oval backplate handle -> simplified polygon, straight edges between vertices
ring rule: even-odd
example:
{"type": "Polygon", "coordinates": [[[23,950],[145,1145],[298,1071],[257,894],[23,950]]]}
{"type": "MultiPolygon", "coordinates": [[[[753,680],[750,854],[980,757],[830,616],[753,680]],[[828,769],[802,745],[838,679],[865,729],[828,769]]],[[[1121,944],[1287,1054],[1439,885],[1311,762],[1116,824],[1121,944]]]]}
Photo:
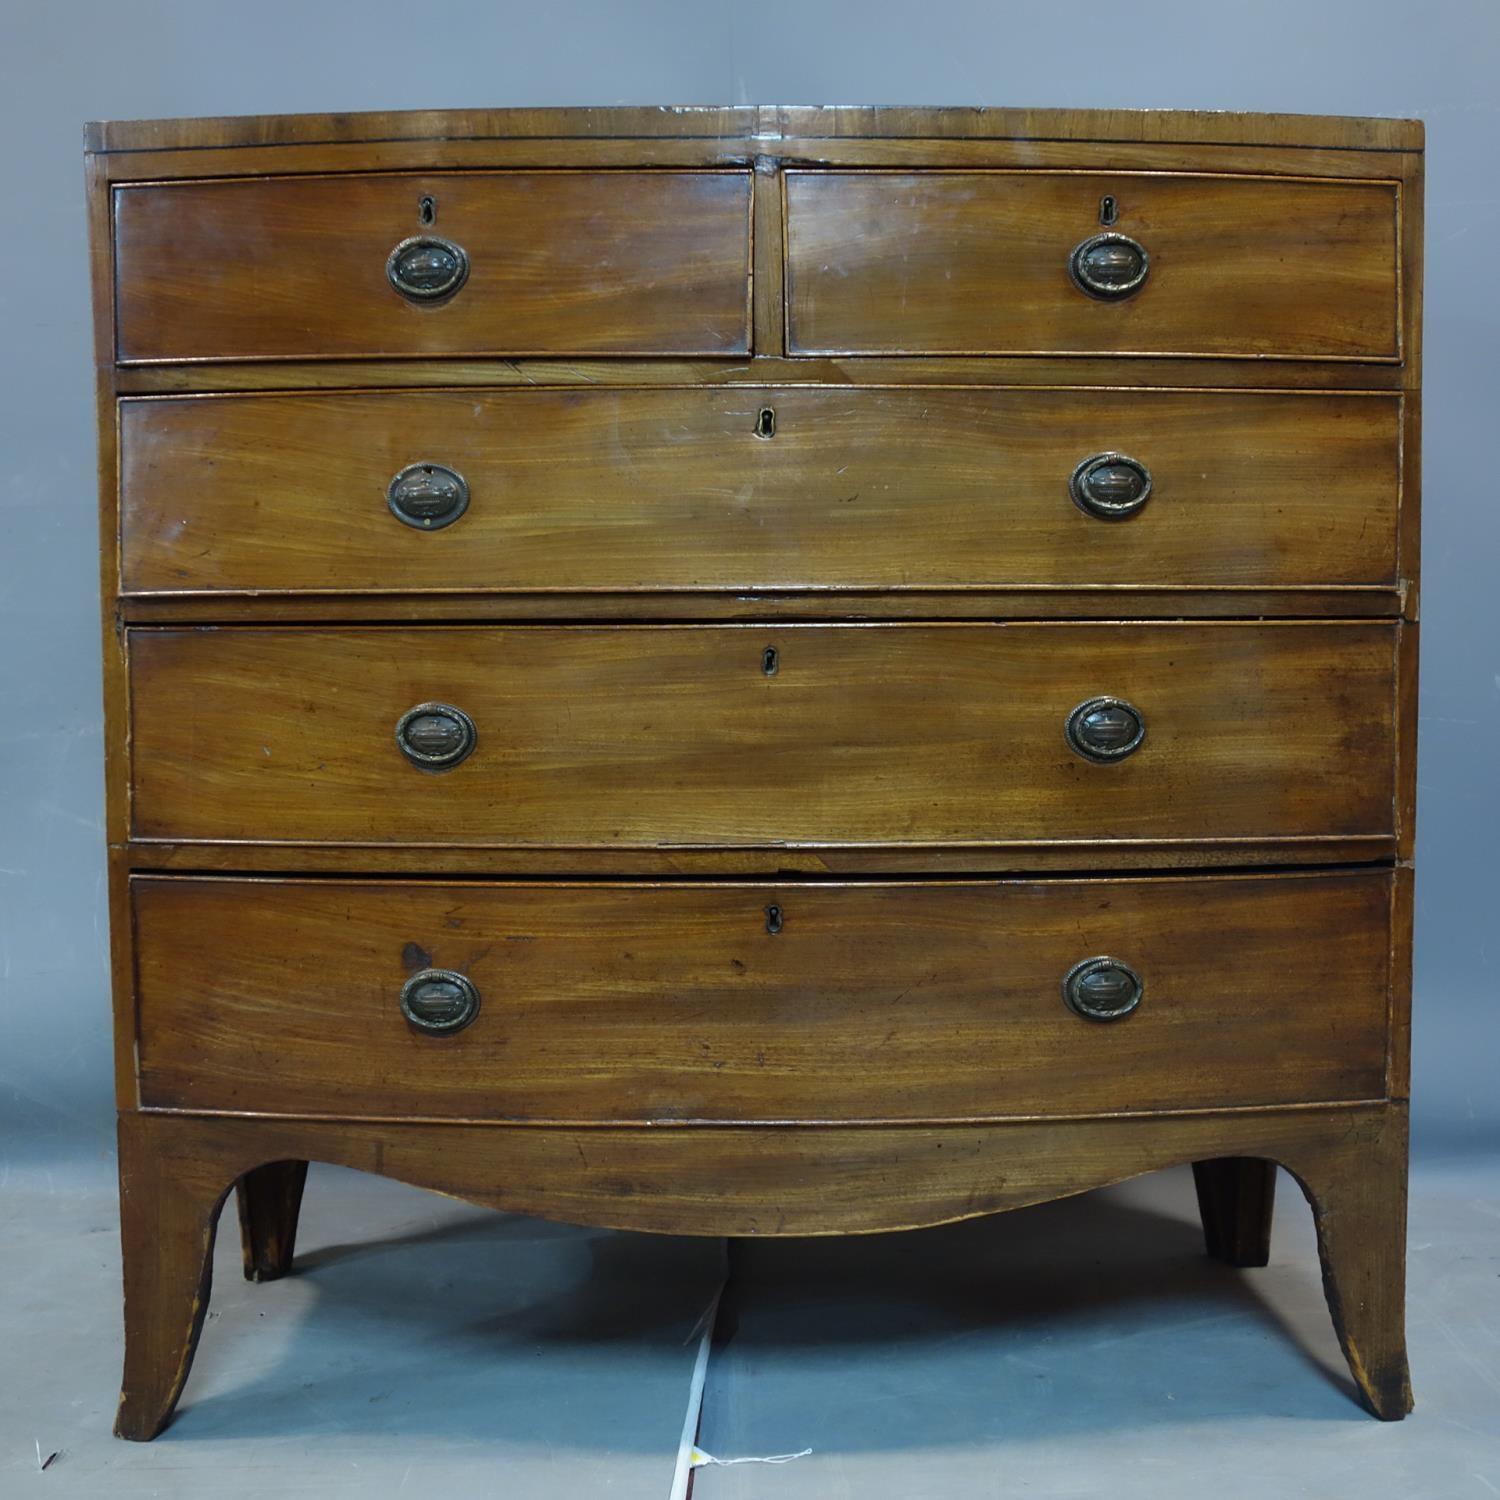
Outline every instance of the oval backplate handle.
{"type": "Polygon", "coordinates": [[[477,744],[477,730],[471,718],[461,710],[449,704],[430,702],[417,705],[401,716],[395,731],[396,742],[402,753],[411,763],[424,770],[441,771],[451,769],[470,755],[477,744]]]}
{"type": "Polygon", "coordinates": [[[1150,271],[1150,258],[1144,246],[1128,236],[1117,232],[1107,232],[1092,236],[1075,247],[1069,259],[1069,273],[1076,286],[1090,296],[1103,300],[1119,300],[1130,296],[1143,286],[1150,271]]]}
{"type": "Polygon", "coordinates": [[[1140,1005],[1144,991],[1143,980],[1128,964],[1108,956],[1099,956],[1082,961],[1071,968],[1062,983],[1063,998],[1069,1009],[1086,1018],[1099,1021],[1116,1021],[1132,1013],[1140,1005]]]}
{"type": "Polygon", "coordinates": [[[469,259],[462,247],[450,240],[434,235],[419,235],[402,240],[391,251],[386,264],[387,277],[394,289],[410,301],[430,304],[452,296],[462,287],[469,274],[469,259]]]}
{"type": "Polygon", "coordinates": [[[1088,760],[1103,764],[1118,761],[1135,752],[1145,737],[1145,721],[1140,711],[1125,700],[1109,696],[1100,696],[1082,702],[1069,714],[1065,724],[1065,737],[1071,749],[1088,760]]]}
{"type": "Polygon", "coordinates": [[[1069,492],[1075,504],[1088,515],[1105,520],[1123,520],[1139,512],[1152,494],[1152,477],[1145,465],[1127,455],[1116,452],[1101,452],[1086,458],[1077,465],[1069,480],[1069,492]]]}
{"type": "Polygon", "coordinates": [[[452,970],[429,968],[414,974],[403,985],[400,996],[400,1009],[411,1025],[425,1034],[444,1036],[456,1033],[471,1023],[478,1014],[480,999],[478,990],[468,977],[452,970]]]}
{"type": "Polygon", "coordinates": [[[453,524],[465,513],[469,503],[469,488],[462,475],[450,467],[432,462],[419,462],[405,466],[393,477],[387,488],[387,502],[392,513],[405,524],[419,530],[438,530],[453,524]]]}

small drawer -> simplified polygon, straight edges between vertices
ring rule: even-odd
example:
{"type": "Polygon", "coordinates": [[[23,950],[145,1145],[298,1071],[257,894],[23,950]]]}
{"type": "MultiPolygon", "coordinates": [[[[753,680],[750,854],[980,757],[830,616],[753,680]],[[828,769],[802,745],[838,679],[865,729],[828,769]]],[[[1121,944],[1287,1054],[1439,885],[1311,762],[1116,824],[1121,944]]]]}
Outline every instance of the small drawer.
{"type": "Polygon", "coordinates": [[[118,187],[114,199],[117,355],[121,363],[481,355],[741,355],[749,349],[749,174],[741,171],[496,172],[492,173],[405,173],[203,181],[118,187]]]}
{"type": "Polygon", "coordinates": [[[1095,625],[133,628],[128,637],[134,835],[174,840],[653,849],[675,846],[919,845],[1390,836],[1394,821],[1394,627],[1391,623],[1095,625]]]}
{"type": "Polygon", "coordinates": [[[1397,230],[1399,189],[1395,182],[1132,173],[1010,172],[857,172],[796,170],[786,173],[787,337],[792,354],[1159,355],[1395,361],[1400,358],[1397,230]]]}
{"type": "Polygon", "coordinates": [[[512,592],[997,589],[1093,586],[1278,588],[1391,584],[1395,578],[1401,416],[1399,396],[1157,391],[741,387],[692,390],[625,389],[384,392],[127,399],[120,404],[122,590],[127,593],[512,592]]]}
{"type": "Polygon", "coordinates": [[[1391,875],[1373,871],[1329,876],[907,884],[542,885],[134,878],[140,1097],[146,1107],[267,1113],[589,1122],[922,1120],[1270,1105],[1377,1098],[1385,1094],[1391,875]]]}

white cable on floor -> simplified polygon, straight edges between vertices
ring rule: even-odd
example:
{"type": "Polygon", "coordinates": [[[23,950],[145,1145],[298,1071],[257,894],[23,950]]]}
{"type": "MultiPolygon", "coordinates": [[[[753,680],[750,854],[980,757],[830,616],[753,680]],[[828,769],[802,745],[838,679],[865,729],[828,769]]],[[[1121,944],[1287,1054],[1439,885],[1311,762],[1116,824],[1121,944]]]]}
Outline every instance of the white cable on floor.
{"type": "Polygon", "coordinates": [[[708,1362],[719,1307],[728,1276],[719,1286],[698,1325],[701,1335],[690,1384],[688,1402],[668,1500],[685,1500],[692,1472],[694,1446],[699,1426],[708,1362]]]}
{"type": "Polygon", "coordinates": [[[733,1466],[743,1464],[760,1464],[777,1465],[787,1463],[812,1454],[812,1447],[793,1453],[767,1456],[748,1456],[733,1458],[718,1458],[695,1447],[692,1450],[691,1467],[695,1469],[704,1466],[733,1466]]]}
{"type": "Polygon", "coordinates": [[[719,1458],[696,1447],[696,1437],[699,1430],[708,1363],[720,1304],[727,1282],[726,1276],[695,1328],[701,1335],[690,1385],[688,1403],[668,1500],[685,1500],[693,1469],[708,1466],[731,1466],[750,1463],[783,1464],[811,1454],[812,1448],[780,1455],[719,1458]]]}

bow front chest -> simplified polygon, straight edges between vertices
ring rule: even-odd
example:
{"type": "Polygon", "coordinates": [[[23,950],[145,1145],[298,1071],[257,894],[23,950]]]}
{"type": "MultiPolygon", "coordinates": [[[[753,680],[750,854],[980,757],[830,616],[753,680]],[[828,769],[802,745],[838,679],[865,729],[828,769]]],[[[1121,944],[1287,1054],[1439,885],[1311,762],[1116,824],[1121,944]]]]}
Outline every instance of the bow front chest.
{"type": "Polygon", "coordinates": [[[203,1317],[215,1220],[235,1188],[249,1276],[288,1272],[307,1161],[343,1163],[515,1211],[628,1229],[723,1236],[842,1234],[928,1225],[1058,1197],[1166,1166],[1194,1164],[1209,1253],[1238,1266],[1264,1263],[1278,1165],[1312,1201],[1331,1309],[1361,1397],[1382,1418],[1410,1408],[1402,1329],[1417,605],[1421,126],[1399,121],[1154,113],[748,108],[515,111],[130,123],[89,128],[102,501],[109,817],[127,1349],[118,1432],[149,1439],[171,1416],[203,1317]]]}

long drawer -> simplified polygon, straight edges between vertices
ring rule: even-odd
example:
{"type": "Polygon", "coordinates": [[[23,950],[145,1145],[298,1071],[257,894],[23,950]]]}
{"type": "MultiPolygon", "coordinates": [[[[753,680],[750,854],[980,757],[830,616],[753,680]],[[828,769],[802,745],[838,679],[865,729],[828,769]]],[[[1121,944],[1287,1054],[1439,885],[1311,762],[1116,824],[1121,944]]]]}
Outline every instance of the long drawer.
{"type": "Polygon", "coordinates": [[[136,837],[419,845],[668,846],[1264,838],[1391,834],[1394,784],[1394,624],[1300,622],[1275,624],[570,627],[138,628],[129,632],[132,822],[136,837]]]}
{"type": "Polygon", "coordinates": [[[125,593],[915,589],[1099,585],[1284,587],[1391,584],[1396,572],[1401,405],[1398,396],[1117,390],[784,388],[377,392],[125,400],[120,406],[122,587],[125,593]]]}
{"type": "Polygon", "coordinates": [[[117,357],[123,363],[200,360],[550,354],[743,354],[749,347],[750,176],[746,171],[513,171],[461,173],[383,173],[162,183],[118,187],[113,196],[117,357]]]}
{"type": "Polygon", "coordinates": [[[175,1109],[584,1121],[930,1119],[1301,1103],[1383,1096],[1390,975],[1390,873],[1373,871],[1325,876],[925,884],[540,885],[134,878],[140,1102],[175,1109]]]}
{"type": "Polygon", "coordinates": [[[785,174],[788,348],[795,354],[1074,354],[1329,358],[1389,361],[1400,358],[1398,271],[1399,187],[1394,183],[1147,173],[964,171],[895,172],[791,170],[785,174]],[[1140,285],[1118,297],[1092,294],[1080,286],[1075,251],[1085,259],[1081,274],[1107,289],[1140,285]]]}

